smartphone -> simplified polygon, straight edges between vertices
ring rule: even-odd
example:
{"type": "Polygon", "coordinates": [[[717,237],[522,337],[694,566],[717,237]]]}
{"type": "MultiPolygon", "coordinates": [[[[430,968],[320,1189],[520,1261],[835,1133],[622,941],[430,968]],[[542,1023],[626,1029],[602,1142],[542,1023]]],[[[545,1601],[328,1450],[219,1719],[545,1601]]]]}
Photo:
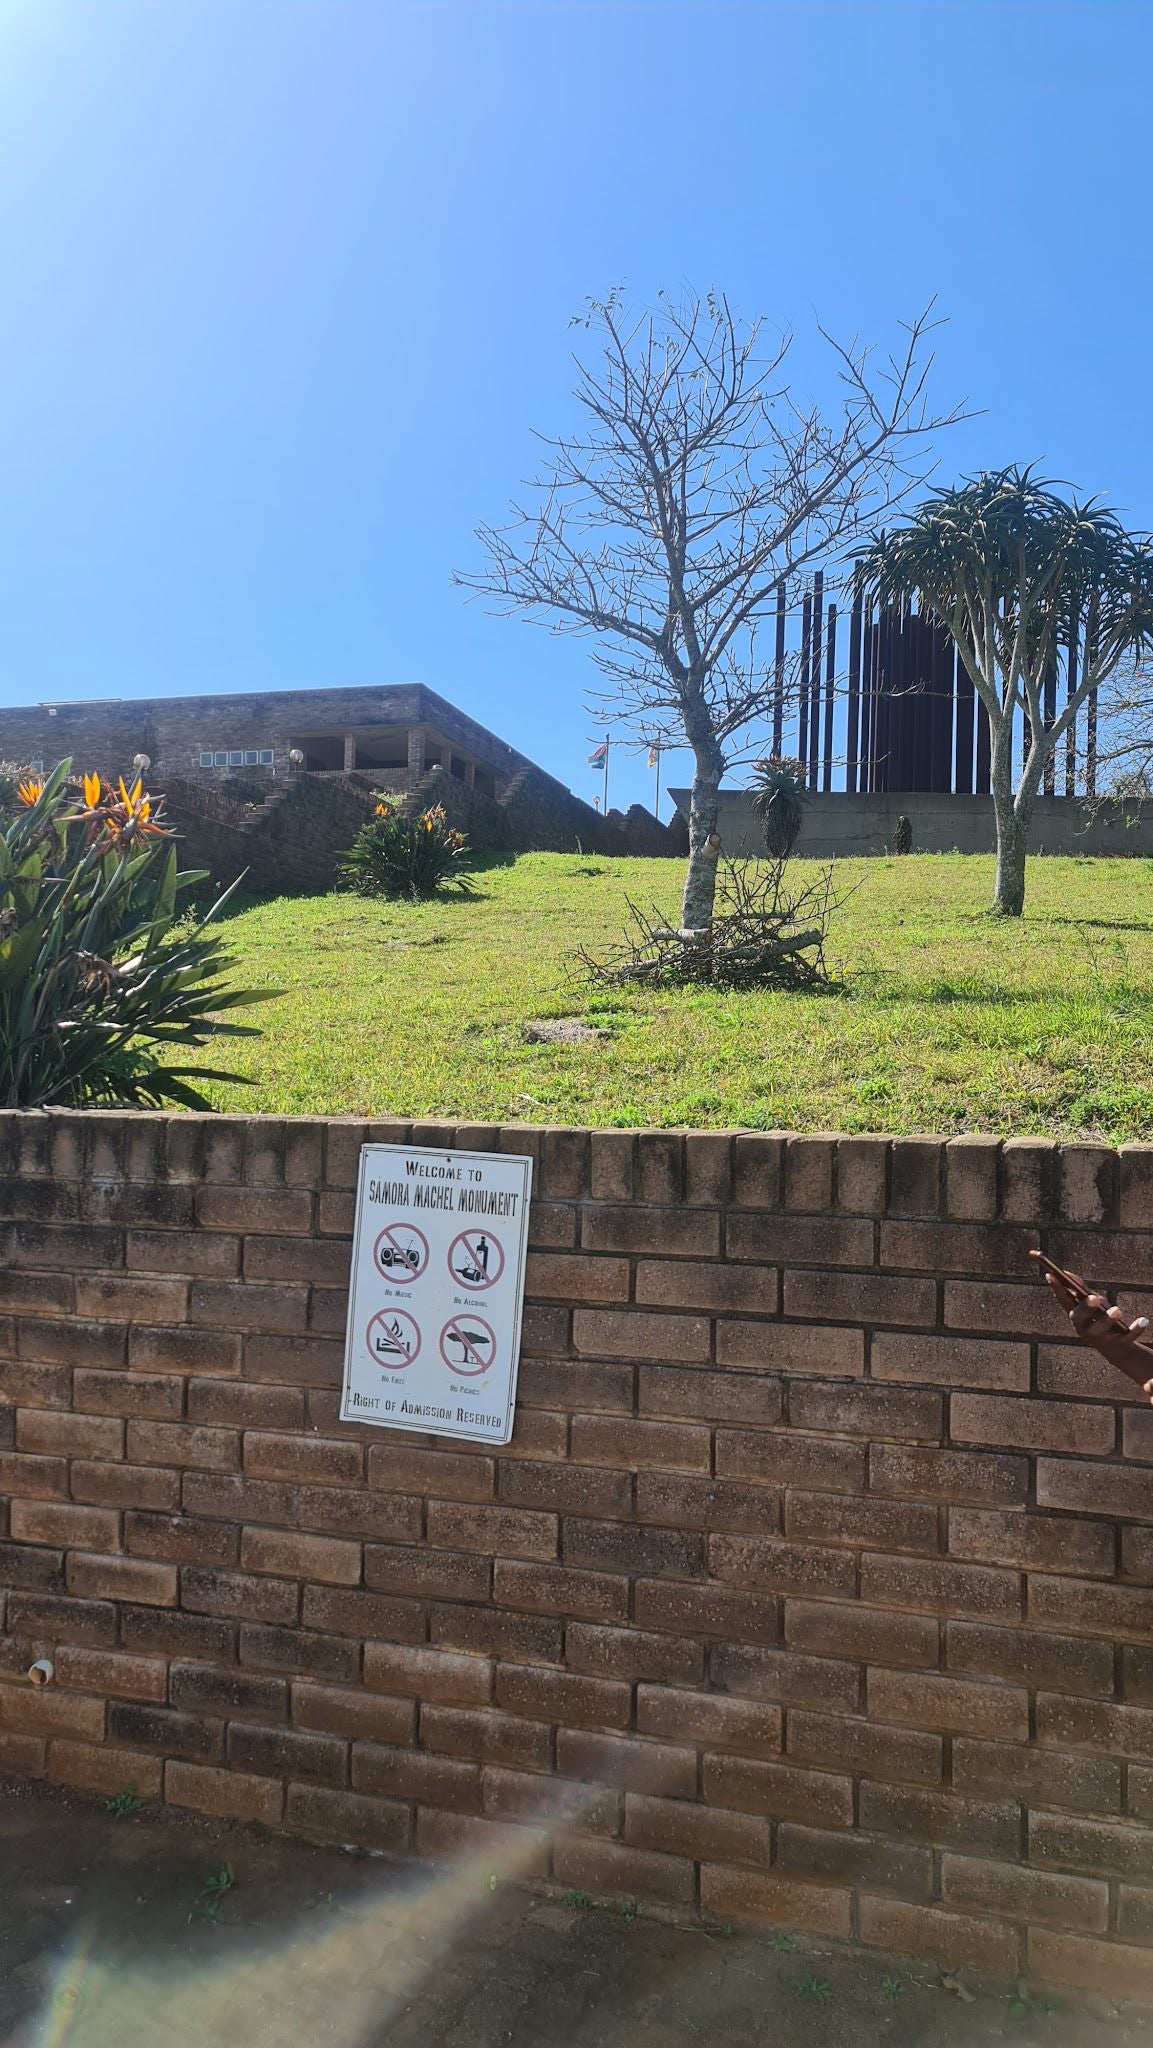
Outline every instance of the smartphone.
{"type": "Polygon", "coordinates": [[[1059,1265],[1041,1250],[1031,1250],[1030,1257],[1038,1263],[1046,1273],[1052,1273],[1078,1301],[1088,1301],[1091,1291],[1083,1279],[1059,1265]]]}

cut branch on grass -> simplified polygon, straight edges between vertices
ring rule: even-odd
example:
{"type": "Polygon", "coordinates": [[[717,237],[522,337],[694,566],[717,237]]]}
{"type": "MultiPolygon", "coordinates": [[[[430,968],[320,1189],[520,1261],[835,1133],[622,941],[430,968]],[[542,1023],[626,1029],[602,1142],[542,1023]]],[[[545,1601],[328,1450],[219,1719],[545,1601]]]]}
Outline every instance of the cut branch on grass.
{"type": "Polygon", "coordinates": [[[681,986],[699,984],[732,989],[752,988],[813,989],[832,985],[824,953],[832,918],[848,896],[835,891],[832,864],[795,889],[789,886],[786,860],[749,860],[721,863],[714,914],[708,927],[671,926],[658,910],[647,913],[629,897],[630,923],[622,943],[600,959],[582,948],[579,957],[590,978],[601,985],[681,986]]]}

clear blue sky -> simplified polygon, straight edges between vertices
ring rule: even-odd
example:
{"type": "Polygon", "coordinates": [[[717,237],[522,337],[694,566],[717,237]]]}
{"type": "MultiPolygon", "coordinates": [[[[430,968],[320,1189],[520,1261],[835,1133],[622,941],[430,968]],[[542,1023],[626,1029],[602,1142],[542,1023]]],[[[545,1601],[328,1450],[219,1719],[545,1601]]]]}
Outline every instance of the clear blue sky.
{"type": "MultiPolygon", "coordinates": [[[[569,418],[571,312],[621,279],[639,300],[683,283],[724,288],[737,308],[796,328],[796,381],[816,393],[829,388],[812,322],[882,341],[934,292],[950,323],[939,336],[935,394],[986,408],[941,443],[941,473],[1032,458],[1153,526],[1153,263],[1149,208],[1153,7],[1111,0],[1059,6],[1044,0],[853,0],[848,6],[731,0],[426,0],[0,0],[0,701],[425,680],[589,795],[598,786],[584,760],[599,723],[581,705],[594,673],[586,649],[464,602],[449,574],[476,561],[475,521],[498,514],[532,463],[530,432],[569,418]]],[[[614,779],[614,801],[650,795],[652,781],[639,759],[614,779]]]]}

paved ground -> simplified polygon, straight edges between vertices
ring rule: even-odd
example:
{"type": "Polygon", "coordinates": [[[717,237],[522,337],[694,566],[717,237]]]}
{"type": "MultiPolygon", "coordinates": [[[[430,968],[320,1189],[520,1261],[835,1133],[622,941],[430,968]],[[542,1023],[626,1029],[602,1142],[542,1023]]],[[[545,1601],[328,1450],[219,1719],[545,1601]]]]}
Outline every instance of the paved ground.
{"type": "Polygon", "coordinates": [[[702,2048],[706,2042],[758,2048],[965,2048],[1001,2040],[1057,2048],[1151,2048],[1153,2016],[1086,2005],[1030,2003],[975,1984],[943,1984],[937,1972],[882,1957],[862,1960],[830,1945],[749,1934],[713,1935],[569,1898],[543,1897],[474,1863],[448,1874],[397,1868],[372,1857],[310,1847],[237,1826],[196,1821],[161,1809],[112,1814],[104,1802],[0,1778],[0,2048],[277,2048],[566,2048],[702,2048]]]}

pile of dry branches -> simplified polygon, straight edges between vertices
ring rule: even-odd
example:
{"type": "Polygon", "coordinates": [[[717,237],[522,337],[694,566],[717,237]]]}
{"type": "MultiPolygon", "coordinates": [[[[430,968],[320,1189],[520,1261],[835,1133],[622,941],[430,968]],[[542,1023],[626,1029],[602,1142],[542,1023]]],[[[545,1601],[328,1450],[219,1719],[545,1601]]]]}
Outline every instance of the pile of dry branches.
{"type": "Polygon", "coordinates": [[[581,949],[580,957],[591,978],[604,984],[638,983],[653,986],[700,984],[731,988],[762,987],[804,989],[831,985],[824,950],[832,918],[845,899],[833,892],[833,867],[826,867],[794,893],[786,886],[787,861],[748,860],[724,863],[718,876],[715,914],[710,926],[699,928],[670,927],[657,911],[647,914],[629,900],[630,925],[622,945],[600,960],[581,949]]]}

